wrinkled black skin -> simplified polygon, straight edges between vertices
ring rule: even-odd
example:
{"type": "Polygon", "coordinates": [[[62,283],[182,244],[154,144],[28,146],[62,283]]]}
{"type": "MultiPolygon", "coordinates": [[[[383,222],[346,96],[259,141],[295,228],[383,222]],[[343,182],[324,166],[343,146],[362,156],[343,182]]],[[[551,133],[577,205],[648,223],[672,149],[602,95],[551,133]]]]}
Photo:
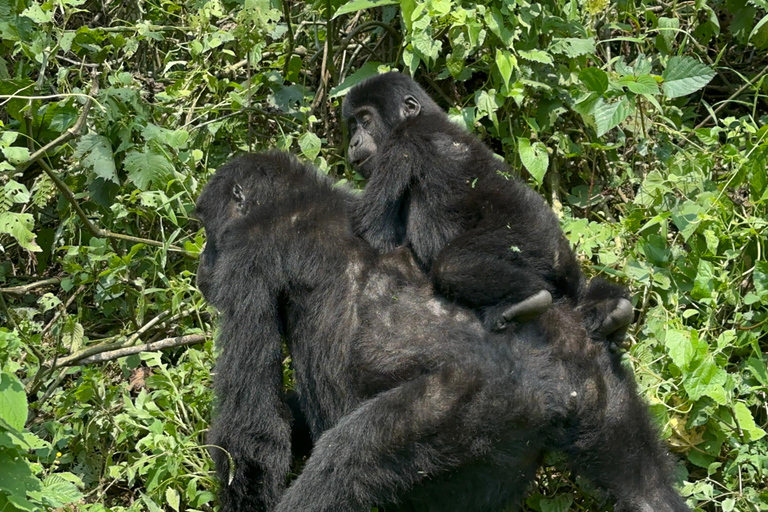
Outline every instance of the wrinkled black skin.
{"type": "Polygon", "coordinates": [[[198,284],[207,299],[221,312],[220,350],[214,381],[218,402],[209,441],[231,453],[234,469],[221,449],[211,449],[221,483],[221,512],[279,511],[366,512],[374,505],[398,511],[497,511],[509,503],[519,503],[546,450],[564,450],[574,468],[617,498],[619,510],[637,512],[681,512],[689,510],[670,484],[669,458],[657,437],[632,381],[603,344],[588,338],[578,311],[565,304],[556,304],[540,318],[503,335],[486,332],[474,313],[436,295],[407,248],[382,256],[352,231],[350,213],[353,198],[315,170],[286,154],[245,155],[219,169],[197,202],[197,214],[204,223],[208,241],[198,270],[198,284]],[[316,445],[300,476],[285,490],[291,454],[290,416],[283,391],[280,365],[282,340],[286,339],[293,363],[299,409],[305,417],[316,445]]]}
{"type": "MultiPolygon", "coordinates": [[[[490,329],[505,325],[503,314],[512,306],[542,290],[550,292],[555,301],[565,299],[590,311],[587,316],[596,318],[595,329],[628,293],[622,287],[598,280],[588,287],[575,256],[561,230],[557,217],[541,196],[511,175],[511,169],[480,141],[450,121],[445,113],[414,80],[403,74],[392,72],[367,79],[351,89],[343,103],[343,116],[350,134],[348,159],[368,181],[355,213],[356,230],[377,249],[388,252],[403,244],[410,246],[422,268],[429,272],[437,291],[446,297],[475,310],[490,329]]],[[[610,333],[613,338],[622,339],[625,327],[619,332],[610,333]]]]}

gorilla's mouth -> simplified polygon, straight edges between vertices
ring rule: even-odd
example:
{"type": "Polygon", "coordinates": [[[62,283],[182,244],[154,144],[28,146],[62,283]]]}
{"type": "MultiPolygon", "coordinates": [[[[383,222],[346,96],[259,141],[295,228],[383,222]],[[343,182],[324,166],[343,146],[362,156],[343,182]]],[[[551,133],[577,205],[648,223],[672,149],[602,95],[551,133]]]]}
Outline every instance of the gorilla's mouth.
{"type": "Polygon", "coordinates": [[[351,163],[356,168],[360,168],[370,160],[371,160],[374,155],[375,154],[371,154],[366,157],[362,158],[361,158],[351,163]]]}

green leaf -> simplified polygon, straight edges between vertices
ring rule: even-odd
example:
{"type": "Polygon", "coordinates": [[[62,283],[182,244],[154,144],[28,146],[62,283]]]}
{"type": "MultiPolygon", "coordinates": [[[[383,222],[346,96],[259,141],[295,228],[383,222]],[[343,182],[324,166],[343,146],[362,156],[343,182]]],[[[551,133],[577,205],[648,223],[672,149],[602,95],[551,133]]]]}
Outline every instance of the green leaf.
{"type": "Polygon", "coordinates": [[[657,95],[659,91],[658,85],[655,79],[649,75],[645,75],[637,77],[630,76],[624,77],[618,82],[623,86],[635,94],[657,95]]]}
{"type": "Polygon", "coordinates": [[[595,40],[592,38],[563,38],[561,39],[555,39],[548,49],[551,53],[558,54],[564,54],[570,58],[575,58],[582,55],[589,55],[595,53],[595,40]]]}
{"type": "Polygon", "coordinates": [[[182,129],[174,130],[165,129],[153,124],[148,124],[142,132],[142,136],[147,142],[154,141],[167,145],[175,149],[179,149],[184,148],[189,137],[189,133],[187,131],[182,129]]]}
{"type": "Polygon", "coordinates": [[[128,173],[128,179],[135,184],[137,188],[143,191],[148,190],[152,184],[156,185],[161,183],[164,184],[173,172],[173,166],[164,155],[158,153],[153,150],[149,150],[144,152],[136,151],[129,152],[124,161],[124,165],[128,173]]]}
{"type": "Polygon", "coordinates": [[[579,78],[588,90],[602,94],[607,91],[609,83],[609,79],[606,72],[597,68],[585,68],[579,73],[579,78]]]}
{"type": "Polygon", "coordinates": [[[59,475],[54,474],[46,478],[43,484],[43,488],[38,492],[30,492],[30,497],[37,499],[49,507],[55,508],[59,508],[82,499],[83,495],[79,490],[76,485],[71,482],[66,480],[59,475]]]}
{"type": "Polygon", "coordinates": [[[537,50],[525,51],[522,50],[518,52],[523,59],[530,61],[537,62],[545,64],[552,64],[554,61],[552,57],[546,52],[541,50],[537,50]]]}
{"type": "Polygon", "coordinates": [[[116,170],[111,143],[106,137],[93,133],[89,133],[81,137],[75,149],[75,157],[81,160],[82,165],[91,169],[95,175],[107,181],[110,181],[116,184],[120,183],[116,170]]]}
{"type": "Polygon", "coordinates": [[[174,489],[168,486],[165,493],[166,501],[170,507],[174,510],[178,512],[180,508],[180,498],[179,493],[174,489]]]}
{"type": "Polygon", "coordinates": [[[573,497],[569,494],[562,494],[552,498],[545,498],[540,501],[541,512],[568,512],[573,502],[573,497]]]}
{"type": "Polygon", "coordinates": [[[510,52],[506,50],[497,49],[496,54],[496,63],[505,85],[508,89],[513,68],[516,66],[516,60],[514,56],[512,56],[510,52]]]}
{"type": "Polygon", "coordinates": [[[365,79],[380,73],[380,69],[383,65],[376,62],[366,62],[363,66],[354,73],[349,76],[339,85],[331,89],[330,94],[331,98],[343,96],[353,87],[365,79]]]}
{"type": "Polygon", "coordinates": [[[750,438],[746,441],[755,441],[760,439],[766,435],[766,432],[761,428],[757,426],[752,414],[744,402],[737,402],[733,407],[737,421],[743,433],[747,434],[750,438]]]}
{"type": "Polygon", "coordinates": [[[768,304],[768,261],[758,261],[755,266],[753,273],[753,280],[755,291],[763,304],[768,304]]]}
{"type": "Polygon", "coordinates": [[[656,38],[656,46],[663,54],[671,54],[673,51],[673,45],[678,33],[680,24],[679,19],[675,18],[660,17],[658,20],[658,31],[659,33],[656,38]]]}
{"type": "Polygon", "coordinates": [[[518,141],[519,153],[522,163],[538,184],[541,184],[548,168],[549,160],[548,152],[546,146],[540,142],[531,143],[530,139],[526,138],[518,137],[518,141]]]}
{"type": "Polygon", "coordinates": [[[298,142],[303,155],[310,161],[314,160],[319,154],[321,147],[321,139],[313,133],[309,132],[304,132],[299,138],[298,142]]]}
{"type": "Polygon", "coordinates": [[[759,49],[763,49],[768,47],[768,15],[762,18],[755,26],[751,32],[748,39],[759,49]]]}
{"type": "Polygon", "coordinates": [[[703,260],[699,260],[698,267],[693,289],[691,293],[691,297],[697,300],[711,297],[714,287],[714,269],[712,264],[709,261],[703,260]]]}
{"type": "Polygon", "coordinates": [[[711,354],[700,360],[700,363],[687,374],[683,383],[685,389],[691,399],[695,401],[705,395],[709,396],[720,404],[725,404],[725,396],[723,386],[727,379],[727,373],[722,368],[718,367],[711,354]]]}
{"type": "Polygon", "coordinates": [[[0,472],[0,489],[2,489],[0,496],[5,495],[9,502],[18,509],[28,511],[39,511],[40,507],[35,505],[26,498],[27,492],[39,490],[41,486],[41,482],[37,479],[31,469],[27,460],[23,457],[16,456],[13,452],[10,453],[0,450],[0,467],[3,469],[0,472]]]}
{"type": "Polygon", "coordinates": [[[665,95],[671,99],[687,95],[701,89],[707,85],[715,75],[715,72],[708,66],[691,57],[683,56],[681,57],[672,57],[669,61],[662,75],[663,79],[662,86],[665,95]]]}
{"type": "Polygon", "coordinates": [[[0,213],[0,233],[8,234],[17,240],[20,246],[32,252],[41,252],[42,250],[35,241],[35,235],[32,231],[34,228],[34,217],[30,214],[24,214],[9,212],[0,213]]]}
{"type": "Polygon", "coordinates": [[[2,151],[8,162],[14,165],[18,165],[26,162],[30,160],[30,153],[28,149],[24,147],[15,146],[3,147],[2,151]]]}
{"type": "Polygon", "coordinates": [[[27,401],[23,386],[17,377],[8,373],[4,372],[0,374],[0,418],[9,426],[13,429],[19,432],[23,430],[27,417],[27,401]]]}
{"type": "Polygon", "coordinates": [[[593,113],[597,129],[597,136],[599,137],[616,127],[627,118],[631,111],[630,101],[624,97],[622,100],[612,103],[599,102],[595,107],[593,113]]]}
{"type": "Polygon", "coordinates": [[[399,0],[352,0],[339,8],[333,15],[332,19],[334,19],[341,15],[366,9],[390,5],[395,5],[400,3],[399,0]]]}
{"type": "Polygon", "coordinates": [[[768,368],[766,368],[766,363],[760,359],[755,357],[751,357],[747,362],[747,367],[753,375],[763,386],[768,388],[768,368]]]}
{"type": "Polygon", "coordinates": [[[686,370],[689,364],[694,358],[696,354],[693,346],[690,332],[676,329],[671,329],[666,333],[665,340],[665,346],[670,357],[675,365],[682,370],[686,370]]]}
{"type": "Polygon", "coordinates": [[[0,203],[5,204],[10,207],[11,203],[22,204],[29,202],[31,196],[26,186],[14,180],[10,180],[3,188],[3,197],[0,199],[0,203]]]}

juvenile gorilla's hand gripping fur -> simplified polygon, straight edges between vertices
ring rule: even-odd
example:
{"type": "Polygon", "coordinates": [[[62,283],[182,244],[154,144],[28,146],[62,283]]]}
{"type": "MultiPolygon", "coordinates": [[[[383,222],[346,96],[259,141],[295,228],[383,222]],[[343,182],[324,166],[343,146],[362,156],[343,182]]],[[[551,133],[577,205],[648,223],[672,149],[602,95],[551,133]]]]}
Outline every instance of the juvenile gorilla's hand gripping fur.
{"type": "Polygon", "coordinates": [[[402,244],[410,245],[421,266],[430,273],[438,292],[478,312],[489,329],[502,330],[508,321],[524,322],[545,312],[554,299],[568,298],[573,304],[584,302],[591,311],[611,316],[600,320],[593,334],[598,337],[622,337],[632,318],[632,309],[625,290],[613,284],[613,295],[599,297],[604,304],[598,304],[591,291],[609,286],[586,286],[575,256],[561,230],[556,216],[540,196],[511,175],[511,170],[477,139],[454,124],[418,84],[401,73],[389,73],[373,77],[353,87],[343,102],[343,115],[351,134],[348,159],[369,180],[356,212],[356,226],[359,233],[380,250],[389,251],[402,244]]]}
{"type": "Polygon", "coordinates": [[[352,232],[348,212],[352,199],[311,168],[282,153],[243,156],[218,170],[197,203],[209,239],[199,268],[199,285],[208,300],[221,311],[220,355],[214,375],[218,406],[209,438],[221,482],[222,511],[368,511],[373,504],[400,511],[498,511],[506,504],[519,502],[546,450],[565,450],[574,468],[616,497],[620,510],[635,512],[682,512],[688,510],[669,482],[668,457],[657,438],[631,380],[604,345],[587,337],[579,312],[565,304],[554,305],[539,321],[527,323],[513,334],[499,335],[486,332],[472,313],[435,296],[408,250],[381,256],[352,232]],[[289,343],[300,406],[315,440],[315,448],[299,478],[284,492],[290,454],[289,421],[280,376],[282,337],[289,343]],[[229,453],[236,466],[231,468],[223,450],[229,453]]]}

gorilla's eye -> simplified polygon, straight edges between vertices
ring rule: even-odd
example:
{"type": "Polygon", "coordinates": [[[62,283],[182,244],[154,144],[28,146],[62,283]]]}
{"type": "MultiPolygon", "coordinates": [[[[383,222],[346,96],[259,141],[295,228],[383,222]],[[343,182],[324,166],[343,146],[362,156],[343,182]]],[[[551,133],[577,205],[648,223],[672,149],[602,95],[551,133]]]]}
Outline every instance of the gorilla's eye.
{"type": "Polygon", "coordinates": [[[361,121],[362,126],[367,129],[370,124],[372,117],[369,115],[367,115],[363,117],[361,121]]]}

